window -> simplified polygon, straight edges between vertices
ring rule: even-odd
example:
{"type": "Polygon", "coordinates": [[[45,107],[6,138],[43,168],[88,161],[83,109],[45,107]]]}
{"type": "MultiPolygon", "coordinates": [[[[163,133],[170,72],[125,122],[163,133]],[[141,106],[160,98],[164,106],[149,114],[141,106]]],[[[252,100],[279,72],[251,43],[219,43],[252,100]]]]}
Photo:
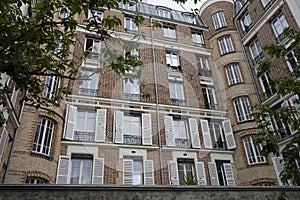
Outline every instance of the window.
{"type": "Polygon", "coordinates": [[[85,48],[86,54],[87,52],[86,57],[87,59],[98,60],[99,60],[100,56],[100,41],[88,38],[86,40],[85,48]]]}
{"type": "Polygon", "coordinates": [[[242,28],[243,32],[245,33],[249,31],[251,26],[252,26],[252,21],[250,16],[249,13],[245,13],[247,14],[244,14],[240,21],[242,28]]]}
{"type": "Polygon", "coordinates": [[[215,161],[216,165],[217,171],[219,183],[220,186],[226,186],[227,184],[226,174],[225,169],[223,163],[230,163],[230,161],[217,160],[215,161]]]}
{"type": "Polygon", "coordinates": [[[195,177],[194,172],[194,160],[192,159],[177,159],[178,170],[179,180],[179,184],[181,185],[185,185],[185,182],[186,178],[193,178],[195,177]]]}
{"type": "Polygon", "coordinates": [[[217,109],[217,104],[214,88],[209,87],[205,85],[202,85],[202,91],[204,100],[204,104],[206,109],[217,109]]]}
{"type": "Polygon", "coordinates": [[[212,143],[212,147],[216,149],[226,149],[223,135],[221,123],[215,122],[211,122],[209,123],[209,127],[212,143]]]}
{"type": "Polygon", "coordinates": [[[257,144],[253,141],[253,137],[255,136],[247,136],[243,138],[243,140],[244,146],[247,157],[248,163],[249,165],[256,164],[265,163],[266,161],[265,157],[261,155],[262,145],[260,144],[261,143],[257,144]]]}
{"type": "Polygon", "coordinates": [[[189,23],[193,24],[197,24],[196,19],[196,17],[194,16],[192,16],[192,14],[187,13],[189,14],[183,14],[183,16],[186,22],[189,23]]]}
{"type": "Polygon", "coordinates": [[[266,72],[262,74],[259,78],[262,88],[265,98],[267,99],[274,95],[276,92],[276,91],[273,85],[271,85],[271,80],[270,76],[268,72],[266,72]]]}
{"type": "Polygon", "coordinates": [[[135,19],[134,18],[126,17],[125,18],[125,31],[131,31],[136,32],[138,31],[138,27],[135,22],[135,19]]]}
{"type": "Polygon", "coordinates": [[[95,135],[95,128],[96,116],[96,112],[92,110],[78,109],[77,111],[77,115],[76,126],[74,136],[74,140],[79,141],[94,141],[95,135]]]}
{"type": "Polygon", "coordinates": [[[125,9],[133,11],[136,11],[136,3],[134,2],[130,2],[123,5],[124,10],[125,9]]]}
{"type": "Polygon", "coordinates": [[[226,36],[221,38],[218,40],[221,56],[222,55],[233,52],[234,50],[233,45],[231,39],[231,37],[230,36],[226,36]]]}
{"type": "Polygon", "coordinates": [[[229,160],[215,160],[215,162],[208,162],[208,166],[211,183],[212,186],[235,186],[235,181],[233,173],[232,166],[229,160]]]}
{"type": "Polygon", "coordinates": [[[59,76],[51,75],[55,73],[51,72],[49,72],[46,78],[45,84],[43,92],[43,97],[51,100],[52,99],[56,97],[60,83],[61,78],[59,76]]]}
{"type": "Polygon", "coordinates": [[[98,87],[99,75],[96,73],[91,69],[82,69],[81,73],[82,78],[82,82],[80,86],[79,87],[79,93],[80,95],[93,96],[97,96],[98,91],[98,87]]]}
{"type": "Polygon", "coordinates": [[[27,177],[25,181],[26,184],[43,184],[48,183],[48,181],[44,179],[40,178],[31,177],[27,177]]]}
{"type": "Polygon", "coordinates": [[[247,97],[240,97],[238,98],[233,100],[235,108],[236,114],[239,123],[240,122],[246,121],[248,120],[252,120],[252,118],[251,114],[249,101],[247,97]]]}
{"type": "Polygon", "coordinates": [[[190,147],[190,143],[188,133],[188,125],[186,120],[176,119],[174,119],[173,122],[173,132],[175,140],[175,146],[180,147],[190,147]]]}
{"type": "Polygon", "coordinates": [[[258,64],[258,62],[264,58],[264,55],[260,44],[258,40],[256,39],[255,41],[251,43],[249,47],[253,62],[254,65],[258,64]]]}
{"type": "Polygon", "coordinates": [[[158,10],[159,16],[166,18],[170,18],[171,17],[170,12],[170,11],[162,9],[160,9],[158,10]]]}
{"type": "Polygon", "coordinates": [[[192,37],[193,43],[198,45],[202,47],[205,47],[204,43],[203,36],[201,33],[197,32],[192,32],[192,37]]]}
{"type": "Polygon", "coordinates": [[[103,19],[103,13],[102,11],[94,10],[89,10],[88,13],[88,21],[92,24],[101,24],[103,19]]]}
{"type": "Polygon", "coordinates": [[[285,37],[285,35],[283,33],[284,29],[288,27],[288,24],[284,15],[283,14],[281,15],[275,19],[272,23],[272,27],[276,37],[277,41],[277,42],[281,42],[285,37]]]}
{"type": "Polygon", "coordinates": [[[264,8],[267,9],[276,1],[274,0],[261,0],[262,3],[264,8]]]}
{"type": "Polygon", "coordinates": [[[38,121],[35,136],[32,149],[33,152],[43,154],[49,156],[50,154],[51,143],[54,129],[54,123],[51,121],[47,119],[39,117],[38,121]]]}
{"type": "Polygon", "coordinates": [[[181,69],[179,61],[179,55],[176,53],[167,52],[166,55],[166,60],[169,72],[170,71],[177,72],[181,72],[181,69]]]}
{"type": "Polygon", "coordinates": [[[134,77],[133,80],[129,80],[130,78],[124,80],[124,98],[127,100],[136,101],[140,101],[140,81],[139,77],[134,77]]]}
{"type": "Polygon", "coordinates": [[[5,150],[4,152],[8,136],[8,132],[4,126],[0,136],[0,161],[1,161],[3,157],[5,150]]]}
{"type": "Polygon", "coordinates": [[[71,16],[71,12],[69,8],[64,4],[63,3],[60,11],[60,16],[59,14],[60,19],[66,19],[70,17],[71,16]]]}
{"type": "Polygon", "coordinates": [[[213,22],[215,29],[221,28],[227,26],[224,14],[223,12],[218,12],[212,15],[213,22]]]}
{"type": "Polygon", "coordinates": [[[229,85],[233,85],[235,84],[242,83],[243,81],[240,70],[239,65],[236,63],[228,65],[225,68],[226,73],[229,85]]]}
{"type": "Polygon", "coordinates": [[[66,56],[66,52],[65,52],[67,49],[65,45],[64,44],[64,40],[63,36],[60,35],[60,36],[54,39],[54,50],[51,52],[55,55],[60,58],[64,58],[66,56]]]}
{"type": "Polygon", "coordinates": [[[169,83],[169,87],[171,103],[172,105],[183,106],[185,105],[185,99],[184,95],[183,86],[182,82],[176,82],[170,81],[169,83]]]}
{"type": "Polygon", "coordinates": [[[176,40],[176,37],[175,26],[171,26],[171,25],[164,24],[163,26],[164,36],[165,38],[173,40],[176,40]]]}
{"type": "Polygon", "coordinates": [[[124,118],[124,127],[123,140],[125,144],[136,144],[140,145],[142,143],[141,138],[142,138],[141,133],[141,117],[138,115],[125,115],[124,118]]]}
{"type": "Polygon", "coordinates": [[[91,184],[92,182],[92,172],[93,160],[92,155],[82,155],[74,157],[72,155],[71,160],[71,176],[70,183],[73,184],[91,184]]]}
{"type": "Polygon", "coordinates": [[[204,57],[197,57],[196,60],[197,58],[197,63],[198,71],[200,76],[212,77],[212,71],[210,69],[208,59],[204,57]]]}
{"type": "Polygon", "coordinates": [[[291,72],[298,72],[298,74],[300,70],[299,65],[300,57],[300,53],[299,49],[298,51],[294,49],[290,50],[286,55],[285,58],[287,62],[289,68],[291,72]]]}

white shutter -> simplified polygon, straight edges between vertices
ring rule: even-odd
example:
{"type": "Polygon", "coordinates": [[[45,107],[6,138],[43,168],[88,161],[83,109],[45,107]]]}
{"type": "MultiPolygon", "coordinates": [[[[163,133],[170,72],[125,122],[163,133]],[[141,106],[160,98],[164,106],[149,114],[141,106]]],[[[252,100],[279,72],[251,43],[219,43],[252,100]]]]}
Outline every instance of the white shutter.
{"type": "Polygon", "coordinates": [[[227,186],[235,186],[235,181],[234,177],[231,163],[223,163],[225,173],[227,184],[227,186]]]}
{"type": "Polygon", "coordinates": [[[207,185],[206,178],[205,170],[204,165],[204,163],[202,162],[197,162],[195,163],[196,169],[196,173],[197,177],[198,185],[207,185]]]}
{"type": "Polygon", "coordinates": [[[123,184],[126,185],[132,185],[133,183],[133,160],[131,159],[124,159],[123,162],[123,184]]]}
{"type": "Polygon", "coordinates": [[[71,160],[70,156],[60,156],[59,159],[57,173],[56,184],[68,184],[70,179],[69,178],[70,166],[71,160]]]}
{"type": "Polygon", "coordinates": [[[76,123],[77,113],[77,107],[70,105],[67,107],[66,118],[64,119],[68,120],[65,122],[65,129],[64,138],[66,139],[73,140],[74,132],[76,123]]]}
{"type": "Polygon", "coordinates": [[[198,128],[197,119],[193,118],[189,118],[189,125],[191,133],[191,137],[192,145],[193,148],[201,148],[199,133],[198,128]]]}
{"type": "MultiPolygon", "coordinates": [[[[299,95],[295,95],[293,96],[289,99],[290,103],[295,109],[297,112],[296,116],[296,120],[300,118],[300,111],[299,107],[300,109],[300,104],[297,103],[299,102],[294,102],[299,99],[298,96],[299,95]]],[[[292,134],[294,134],[299,130],[295,129],[297,130],[290,129],[292,130],[292,134]]]]}
{"type": "Polygon", "coordinates": [[[283,157],[272,157],[272,159],[276,175],[277,176],[279,185],[282,186],[284,185],[281,180],[281,179],[280,175],[284,168],[284,162],[282,158],[283,157]]]}
{"type": "Polygon", "coordinates": [[[104,158],[94,158],[93,171],[92,184],[103,184],[104,174],[104,158]]]}
{"type": "Polygon", "coordinates": [[[175,146],[175,140],[173,132],[173,118],[170,116],[165,116],[164,119],[165,127],[166,143],[167,146],[175,146]]]}
{"type": "Polygon", "coordinates": [[[96,118],[95,136],[95,141],[98,142],[105,142],[106,134],[106,120],[107,110],[105,109],[97,109],[96,118]]]}
{"type": "Polygon", "coordinates": [[[203,139],[204,143],[204,147],[207,148],[212,148],[212,143],[210,133],[208,122],[207,120],[200,120],[202,131],[203,139]]]}
{"type": "Polygon", "coordinates": [[[227,146],[228,149],[232,149],[236,148],[236,145],[234,137],[232,130],[231,124],[229,119],[222,122],[222,123],[225,135],[226,142],[227,146]]]}
{"type": "Polygon", "coordinates": [[[144,160],[144,185],[154,185],[154,174],[153,161],[151,160],[144,160]]]}
{"type": "Polygon", "coordinates": [[[265,121],[269,123],[268,126],[268,127],[270,131],[274,131],[274,126],[273,126],[271,118],[268,116],[266,116],[265,119],[265,121]]]}
{"type": "Polygon", "coordinates": [[[211,185],[214,186],[219,186],[218,174],[217,173],[216,164],[213,162],[208,162],[208,166],[210,177],[211,185]]]}
{"type": "Polygon", "coordinates": [[[117,143],[123,143],[123,137],[124,121],[124,113],[120,111],[115,111],[114,118],[114,142],[117,143]]]}
{"type": "Polygon", "coordinates": [[[4,152],[5,147],[8,134],[8,133],[5,127],[3,127],[2,133],[0,137],[0,160],[2,159],[4,152]]]}
{"type": "Polygon", "coordinates": [[[151,118],[151,114],[142,114],[142,137],[143,145],[152,145],[152,131],[151,118]]]}
{"type": "Polygon", "coordinates": [[[169,172],[170,185],[179,185],[179,180],[178,169],[177,162],[175,161],[169,161],[169,166],[168,164],[169,172]]]}

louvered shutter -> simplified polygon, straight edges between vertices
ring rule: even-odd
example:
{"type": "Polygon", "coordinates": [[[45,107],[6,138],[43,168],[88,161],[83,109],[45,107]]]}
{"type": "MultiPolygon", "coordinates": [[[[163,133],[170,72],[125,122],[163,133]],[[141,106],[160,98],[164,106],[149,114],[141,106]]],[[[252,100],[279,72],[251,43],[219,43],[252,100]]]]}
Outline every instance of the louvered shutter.
{"type": "Polygon", "coordinates": [[[142,114],[142,137],[143,145],[152,145],[152,131],[151,118],[151,114],[142,114]]]}
{"type": "Polygon", "coordinates": [[[115,111],[114,118],[114,142],[117,143],[123,143],[123,137],[124,121],[124,113],[120,111],[115,111]]]}
{"type": "MultiPolygon", "coordinates": [[[[300,117],[300,108],[299,110],[300,105],[300,104],[299,104],[296,102],[294,101],[298,100],[298,95],[295,95],[293,96],[289,99],[290,103],[295,109],[297,112],[296,116],[294,117],[297,119],[299,119],[300,117]]],[[[290,129],[292,130],[292,134],[294,134],[299,130],[296,130],[290,129]]]]}
{"type": "Polygon", "coordinates": [[[196,173],[197,177],[198,185],[207,185],[205,172],[204,163],[202,162],[197,162],[195,163],[196,169],[196,173]]]}
{"type": "Polygon", "coordinates": [[[207,148],[212,148],[212,143],[210,133],[208,122],[207,120],[200,120],[202,132],[204,143],[204,147],[207,148]]]}
{"type": "Polygon", "coordinates": [[[193,148],[201,148],[199,134],[198,128],[197,119],[193,118],[189,118],[189,125],[191,133],[191,137],[192,145],[193,148]]]}
{"type": "Polygon", "coordinates": [[[166,143],[167,146],[175,146],[175,140],[173,132],[173,118],[170,116],[165,116],[164,119],[165,127],[166,143]]]}
{"type": "MultiPolygon", "coordinates": [[[[284,101],[281,105],[282,108],[287,107],[289,107],[288,101],[284,101]]],[[[294,134],[298,131],[297,130],[293,130],[290,124],[287,124],[289,128],[289,129],[293,135],[294,134]]],[[[285,128],[286,124],[284,123],[283,122],[283,120],[282,122],[284,126],[285,128]]]]}
{"type": "Polygon", "coordinates": [[[211,185],[214,186],[219,186],[218,174],[217,173],[216,164],[213,162],[208,162],[208,166],[210,177],[211,185]]]}
{"type": "Polygon", "coordinates": [[[265,117],[266,122],[270,123],[268,125],[268,127],[270,131],[274,131],[274,126],[273,126],[271,118],[268,116],[265,117]]]}
{"type": "Polygon", "coordinates": [[[5,147],[8,134],[8,133],[5,127],[3,127],[3,128],[0,138],[1,136],[0,141],[0,160],[2,159],[4,152],[5,147]]]}
{"type": "Polygon", "coordinates": [[[104,174],[104,159],[102,158],[94,158],[93,171],[92,184],[103,184],[104,174]]]}
{"type": "Polygon", "coordinates": [[[96,118],[95,136],[95,141],[98,142],[105,142],[106,132],[106,120],[107,110],[105,109],[97,109],[96,118]]]}
{"type": "Polygon", "coordinates": [[[231,163],[223,163],[223,165],[225,173],[227,184],[227,186],[235,186],[235,181],[234,177],[231,163]]]}
{"type": "Polygon", "coordinates": [[[60,156],[59,159],[58,167],[57,172],[56,184],[68,184],[70,179],[69,177],[70,167],[71,160],[70,156],[60,156]]]}
{"type": "Polygon", "coordinates": [[[133,160],[131,159],[124,159],[123,162],[123,184],[126,185],[132,185],[133,183],[133,160]]]}
{"type": "Polygon", "coordinates": [[[232,149],[236,148],[236,145],[232,129],[231,124],[229,119],[222,122],[222,123],[224,131],[227,147],[228,149],[232,149]]]}
{"type": "Polygon", "coordinates": [[[168,164],[169,172],[170,185],[179,185],[179,180],[178,169],[177,162],[175,161],[169,161],[169,166],[168,164]]]}
{"type": "Polygon", "coordinates": [[[144,160],[144,185],[154,185],[154,174],[153,161],[151,160],[144,160]]]}
{"type": "Polygon", "coordinates": [[[67,107],[66,118],[64,119],[68,120],[65,122],[65,129],[64,138],[66,139],[73,140],[75,127],[76,123],[77,113],[77,107],[70,105],[67,107]]]}
{"type": "Polygon", "coordinates": [[[278,181],[279,185],[282,186],[284,185],[281,180],[281,176],[280,175],[284,168],[284,162],[282,158],[283,157],[272,157],[272,159],[275,171],[278,181]]]}

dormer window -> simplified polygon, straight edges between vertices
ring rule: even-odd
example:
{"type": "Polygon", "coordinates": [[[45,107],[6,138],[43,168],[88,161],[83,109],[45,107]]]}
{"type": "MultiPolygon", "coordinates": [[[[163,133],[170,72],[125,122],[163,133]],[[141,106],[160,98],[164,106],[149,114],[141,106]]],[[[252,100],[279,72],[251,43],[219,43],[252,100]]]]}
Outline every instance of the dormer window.
{"type": "Polygon", "coordinates": [[[138,27],[135,22],[135,19],[130,17],[125,17],[125,31],[137,32],[138,31],[138,27]]]}
{"type": "Polygon", "coordinates": [[[171,18],[170,11],[168,10],[162,9],[160,9],[158,10],[159,16],[166,18],[171,18]]]}
{"type": "Polygon", "coordinates": [[[197,24],[196,20],[196,16],[194,16],[189,13],[183,13],[183,16],[186,22],[189,23],[193,24],[197,24]]]}
{"type": "Polygon", "coordinates": [[[136,3],[134,2],[130,2],[123,5],[124,10],[125,9],[133,11],[136,11],[136,3]]]}
{"type": "Polygon", "coordinates": [[[88,20],[92,25],[96,23],[99,24],[101,24],[103,17],[103,12],[96,10],[89,10],[88,15],[88,20]]]}

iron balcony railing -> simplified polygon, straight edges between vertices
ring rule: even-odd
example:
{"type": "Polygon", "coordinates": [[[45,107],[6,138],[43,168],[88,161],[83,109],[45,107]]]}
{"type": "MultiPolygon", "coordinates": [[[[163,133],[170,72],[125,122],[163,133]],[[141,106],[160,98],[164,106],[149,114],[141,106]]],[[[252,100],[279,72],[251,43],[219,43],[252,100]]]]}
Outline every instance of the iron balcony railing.
{"type": "Polygon", "coordinates": [[[95,132],[87,132],[79,131],[75,131],[74,134],[74,141],[90,142],[94,142],[95,138],[95,132]]]}

